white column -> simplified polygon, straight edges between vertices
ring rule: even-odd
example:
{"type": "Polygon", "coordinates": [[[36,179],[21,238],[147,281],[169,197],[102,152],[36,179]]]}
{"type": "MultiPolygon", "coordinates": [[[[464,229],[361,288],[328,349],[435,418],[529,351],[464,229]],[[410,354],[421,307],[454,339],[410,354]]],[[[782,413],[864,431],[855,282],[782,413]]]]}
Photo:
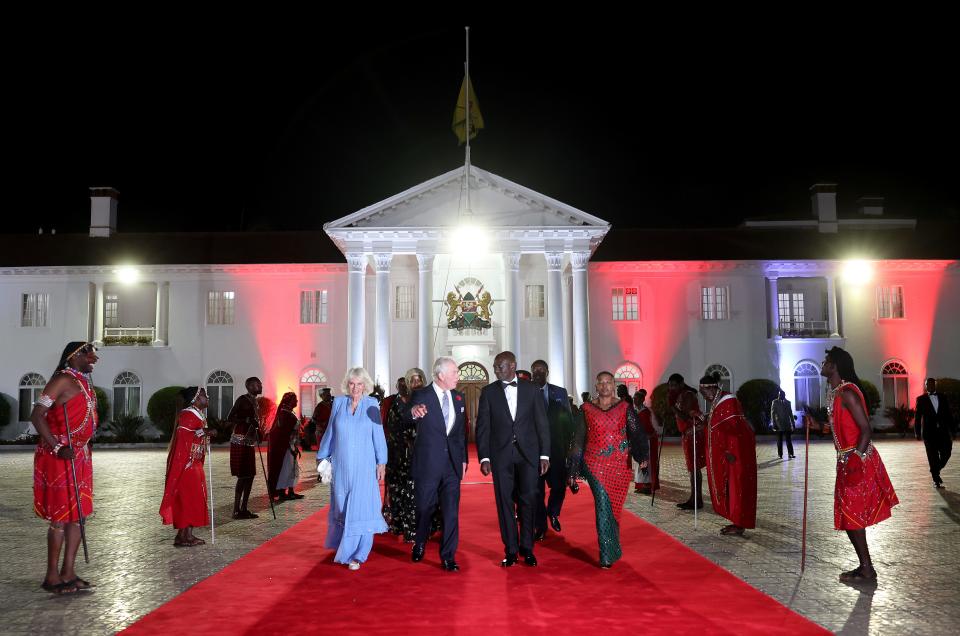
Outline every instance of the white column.
{"type": "Polygon", "coordinates": [[[433,332],[432,291],[433,274],[432,267],[436,256],[417,254],[419,274],[418,285],[418,366],[428,374],[432,374],[431,368],[434,360],[433,332]]]}
{"type": "Polygon", "coordinates": [[[770,329],[770,338],[779,336],[780,322],[779,309],[778,286],[778,278],[775,274],[766,278],[769,291],[770,313],[770,318],[771,322],[770,329]]]}
{"type": "Polygon", "coordinates": [[[166,346],[166,333],[167,329],[166,325],[168,316],[167,311],[167,305],[165,300],[168,296],[169,282],[157,281],[156,298],[155,329],[155,336],[151,346],[166,346]]]}
{"type": "Polygon", "coordinates": [[[390,307],[390,282],[389,278],[390,266],[393,255],[389,253],[376,253],[374,257],[376,276],[376,315],[375,336],[375,382],[388,391],[392,387],[390,361],[390,330],[391,326],[390,307]]]}
{"type": "Polygon", "coordinates": [[[573,292],[572,296],[574,356],[576,366],[575,370],[576,398],[579,402],[579,396],[584,392],[591,391],[590,382],[589,335],[588,292],[588,275],[587,266],[590,256],[590,252],[576,252],[571,254],[571,263],[573,274],[573,292]]]}
{"type": "Polygon", "coordinates": [[[562,383],[559,385],[572,390],[575,385],[575,354],[573,349],[572,302],[572,272],[564,269],[562,276],[562,289],[564,358],[566,362],[566,375],[562,378],[554,378],[554,383],[562,383]]]}
{"type": "Polygon", "coordinates": [[[103,341],[104,319],[104,283],[95,283],[95,300],[94,323],[93,337],[95,345],[102,346],[103,341]]]}
{"type": "Polygon", "coordinates": [[[563,259],[563,252],[549,252],[545,254],[547,264],[548,338],[549,364],[550,372],[554,377],[561,378],[565,377],[564,350],[563,346],[562,295],[562,279],[561,270],[563,259]]]}
{"type": "Polygon", "coordinates": [[[832,274],[826,275],[827,285],[828,311],[828,326],[830,333],[830,337],[836,338],[840,337],[838,330],[838,313],[835,276],[832,274]]]}
{"type": "Polygon", "coordinates": [[[348,294],[348,333],[347,364],[348,368],[363,366],[363,360],[365,325],[365,293],[364,282],[367,260],[365,254],[351,253],[346,255],[349,273],[348,294]]]}
{"type": "Polygon", "coordinates": [[[506,329],[506,336],[504,344],[505,349],[513,352],[517,356],[518,364],[522,364],[522,345],[520,341],[520,326],[521,308],[524,301],[521,288],[519,272],[521,253],[508,253],[503,255],[507,272],[506,281],[507,290],[506,329]]]}

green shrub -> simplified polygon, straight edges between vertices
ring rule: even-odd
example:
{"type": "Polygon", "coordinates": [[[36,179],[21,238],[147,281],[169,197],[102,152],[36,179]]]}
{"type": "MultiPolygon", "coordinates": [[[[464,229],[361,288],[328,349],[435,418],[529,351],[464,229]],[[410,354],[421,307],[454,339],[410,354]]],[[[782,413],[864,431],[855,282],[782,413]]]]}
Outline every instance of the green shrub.
{"type": "Polygon", "coordinates": [[[4,427],[9,424],[11,411],[10,405],[4,395],[0,394],[0,428],[4,427]]]}
{"type": "Polygon", "coordinates": [[[185,387],[179,386],[170,386],[157,390],[150,398],[147,405],[147,413],[152,423],[161,433],[164,439],[169,439],[175,426],[178,393],[185,387]]]}
{"type": "Polygon", "coordinates": [[[876,386],[872,383],[866,380],[861,380],[864,396],[868,409],[868,417],[873,417],[881,403],[881,399],[880,394],[876,386]]]}
{"type": "Polygon", "coordinates": [[[211,443],[221,443],[228,442],[232,434],[233,424],[226,419],[222,420],[212,417],[207,420],[207,427],[217,432],[211,438],[211,443]]]}
{"type": "Polygon", "coordinates": [[[679,431],[677,427],[674,411],[671,405],[667,403],[668,397],[668,384],[664,383],[655,387],[651,395],[651,407],[658,420],[663,428],[663,434],[666,436],[675,436],[679,435],[679,431]]]}
{"type": "Polygon", "coordinates": [[[97,402],[97,410],[98,422],[106,424],[109,411],[110,403],[107,392],[101,387],[94,386],[94,390],[97,402]]]}
{"type": "Polygon", "coordinates": [[[142,416],[124,415],[108,424],[103,430],[104,436],[117,443],[135,443],[145,441],[142,433],[144,426],[144,419],[142,416]]]}
{"type": "Polygon", "coordinates": [[[745,416],[751,424],[755,432],[759,433],[768,432],[771,406],[772,401],[778,397],[780,388],[776,383],[766,379],[754,379],[746,382],[737,390],[736,395],[744,411],[745,416]]]}
{"type": "Polygon", "coordinates": [[[950,405],[950,409],[952,413],[955,424],[960,424],[960,380],[945,377],[937,379],[937,392],[945,395],[950,405]]]}
{"type": "Polygon", "coordinates": [[[915,410],[905,405],[895,407],[889,407],[884,410],[884,415],[892,421],[895,429],[899,432],[901,438],[905,437],[909,429],[909,425],[915,416],[915,410]]]}

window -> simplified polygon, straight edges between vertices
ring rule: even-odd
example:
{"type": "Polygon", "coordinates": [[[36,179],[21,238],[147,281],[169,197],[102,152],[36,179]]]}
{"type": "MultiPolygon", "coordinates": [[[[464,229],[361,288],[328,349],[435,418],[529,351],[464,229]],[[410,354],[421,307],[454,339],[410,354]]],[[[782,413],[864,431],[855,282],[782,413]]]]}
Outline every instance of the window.
{"type": "Polygon", "coordinates": [[[116,376],[113,383],[113,419],[116,420],[124,416],[138,416],[140,411],[141,379],[134,373],[125,370],[116,376]]]}
{"type": "Polygon", "coordinates": [[[543,285],[525,285],[525,294],[524,317],[528,319],[544,318],[545,314],[545,297],[543,285]]]}
{"type": "Polygon", "coordinates": [[[309,290],[300,292],[300,324],[327,324],[327,290],[309,290]]]}
{"type": "Polygon", "coordinates": [[[415,318],[414,305],[414,287],[411,285],[398,285],[395,289],[395,319],[400,320],[411,320],[415,318]]]}
{"type": "Polygon", "coordinates": [[[633,321],[638,320],[639,308],[639,296],[637,287],[612,288],[612,299],[613,321],[633,321]]]}
{"type": "Polygon", "coordinates": [[[619,366],[614,373],[615,383],[618,385],[626,385],[630,394],[632,395],[643,386],[642,372],[638,365],[629,362],[625,362],[619,366]]]}
{"type": "Polygon", "coordinates": [[[729,293],[727,287],[701,287],[701,315],[703,320],[725,320],[729,317],[728,300],[729,293]]]}
{"type": "Polygon", "coordinates": [[[813,361],[801,361],[794,369],[794,382],[796,410],[801,410],[805,405],[814,408],[820,408],[822,404],[822,395],[820,369],[813,361]]]}
{"type": "Polygon", "coordinates": [[[119,327],[118,297],[117,295],[105,294],[104,309],[104,326],[110,328],[115,327],[119,327]]]}
{"type": "Polygon", "coordinates": [[[233,402],[233,379],[230,374],[222,370],[214,370],[208,377],[206,383],[206,392],[208,397],[209,403],[207,412],[208,418],[213,419],[222,420],[226,418],[232,408],[233,402]]]}
{"type": "Polygon", "coordinates": [[[207,322],[208,325],[230,325],[234,324],[235,297],[235,292],[231,291],[212,291],[208,293],[207,322]]]}
{"type": "Polygon", "coordinates": [[[801,292],[780,292],[778,295],[778,301],[780,324],[781,328],[796,329],[802,328],[802,324],[805,320],[805,309],[804,294],[801,292]]]}
{"type": "Polygon", "coordinates": [[[890,361],[885,364],[882,369],[882,403],[885,408],[889,407],[910,406],[908,387],[908,376],[904,365],[897,361],[890,361]]]}
{"type": "Polygon", "coordinates": [[[21,327],[47,327],[49,303],[49,294],[41,293],[23,293],[22,298],[21,327]]]}
{"type": "Polygon", "coordinates": [[[902,286],[898,285],[887,287],[877,287],[877,314],[879,319],[904,319],[903,290],[902,286]]]}
{"type": "Polygon", "coordinates": [[[302,417],[310,417],[313,413],[314,409],[319,401],[319,397],[322,389],[328,387],[328,382],[326,376],[318,369],[312,368],[306,370],[302,375],[300,381],[300,392],[299,403],[302,417]]]}
{"type": "Polygon", "coordinates": [[[705,370],[703,375],[705,376],[720,373],[720,388],[726,392],[732,392],[733,385],[732,382],[732,375],[728,368],[721,364],[710,364],[705,370]]]}
{"type": "Polygon", "coordinates": [[[29,422],[33,406],[41,394],[42,390],[46,383],[44,377],[36,373],[28,373],[21,378],[19,385],[19,422],[29,422]]]}

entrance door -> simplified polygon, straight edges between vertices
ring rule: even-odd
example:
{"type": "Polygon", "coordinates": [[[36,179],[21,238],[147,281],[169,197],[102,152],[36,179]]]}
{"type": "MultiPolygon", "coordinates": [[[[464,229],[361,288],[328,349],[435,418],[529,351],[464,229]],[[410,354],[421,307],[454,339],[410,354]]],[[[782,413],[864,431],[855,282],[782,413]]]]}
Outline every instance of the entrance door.
{"type": "Polygon", "coordinates": [[[480,392],[489,382],[489,375],[483,366],[475,362],[467,362],[459,366],[459,381],[456,389],[465,395],[468,429],[468,441],[475,442],[476,417],[480,392]]]}

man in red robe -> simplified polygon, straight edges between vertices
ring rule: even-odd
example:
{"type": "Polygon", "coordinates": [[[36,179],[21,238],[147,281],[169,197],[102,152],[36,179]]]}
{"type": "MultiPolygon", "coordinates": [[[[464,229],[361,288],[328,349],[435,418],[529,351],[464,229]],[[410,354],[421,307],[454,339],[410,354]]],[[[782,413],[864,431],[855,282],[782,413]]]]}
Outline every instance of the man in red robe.
{"type": "Polygon", "coordinates": [[[706,439],[705,428],[696,390],[686,384],[682,375],[675,373],[668,378],[668,401],[674,411],[678,428],[682,438],[682,443],[687,469],[690,474],[691,493],[688,500],[677,504],[678,508],[688,510],[699,509],[703,507],[702,492],[702,470],[706,464],[706,439]],[[696,453],[696,461],[694,464],[694,446],[696,453]]]}
{"type": "Polygon", "coordinates": [[[646,481],[635,480],[635,492],[643,494],[650,494],[659,489],[658,455],[659,447],[659,438],[657,430],[653,423],[652,410],[646,406],[645,401],[647,394],[646,389],[638,389],[633,396],[633,402],[637,412],[639,425],[647,435],[649,442],[648,465],[646,469],[635,468],[636,477],[643,478],[643,471],[646,471],[646,481]]]}
{"type": "Polygon", "coordinates": [[[47,542],[47,573],[41,585],[43,589],[56,594],[71,593],[92,587],[90,583],[78,577],[75,571],[75,561],[81,538],[81,520],[92,513],[93,484],[91,451],[88,442],[93,436],[98,423],[96,394],[88,377],[99,358],[92,344],[77,341],[68,343],[64,349],[57,368],[32,410],[31,421],[39,436],[34,461],[34,508],[36,515],[48,521],[47,542]],[[62,550],[63,554],[62,567],[59,558],[62,550]]]}
{"type": "Polygon", "coordinates": [[[293,486],[288,483],[292,478],[293,472],[290,462],[297,462],[300,453],[294,442],[294,434],[298,426],[298,420],[293,410],[297,404],[296,394],[292,392],[286,392],[282,397],[278,406],[272,426],[268,435],[267,472],[267,481],[269,496],[280,501],[302,499],[304,495],[296,493],[293,486]]]}
{"type": "Polygon", "coordinates": [[[173,432],[168,452],[164,494],[159,511],[164,525],[172,525],[179,531],[173,543],[175,547],[191,547],[206,543],[192,534],[192,527],[210,525],[207,503],[207,488],[204,471],[207,439],[213,432],[206,425],[205,412],[208,402],[204,388],[187,387],[180,392],[181,404],[188,406],[179,412],[177,424],[173,432]]]}
{"type": "Polygon", "coordinates": [[[248,502],[256,472],[256,447],[262,436],[258,397],[262,392],[262,383],[257,377],[249,377],[244,384],[248,392],[237,399],[227,418],[233,425],[233,431],[230,442],[230,461],[231,475],[237,478],[233,516],[234,519],[251,519],[259,517],[247,509],[248,502]]]}
{"type": "Polygon", "coordinates": [[[700,382],[700,392],[710,407],[706,418],[707,426],[707,475],[713,509],[717,514],[732,522],[721,530],[721,535],[742,535],[745,528],[754,528],[756,524],[757,482],[756,442],[754,432],[743,414],[742,408],[736,396],[721,390],[719,374],[704,376],[700,382]]]}

